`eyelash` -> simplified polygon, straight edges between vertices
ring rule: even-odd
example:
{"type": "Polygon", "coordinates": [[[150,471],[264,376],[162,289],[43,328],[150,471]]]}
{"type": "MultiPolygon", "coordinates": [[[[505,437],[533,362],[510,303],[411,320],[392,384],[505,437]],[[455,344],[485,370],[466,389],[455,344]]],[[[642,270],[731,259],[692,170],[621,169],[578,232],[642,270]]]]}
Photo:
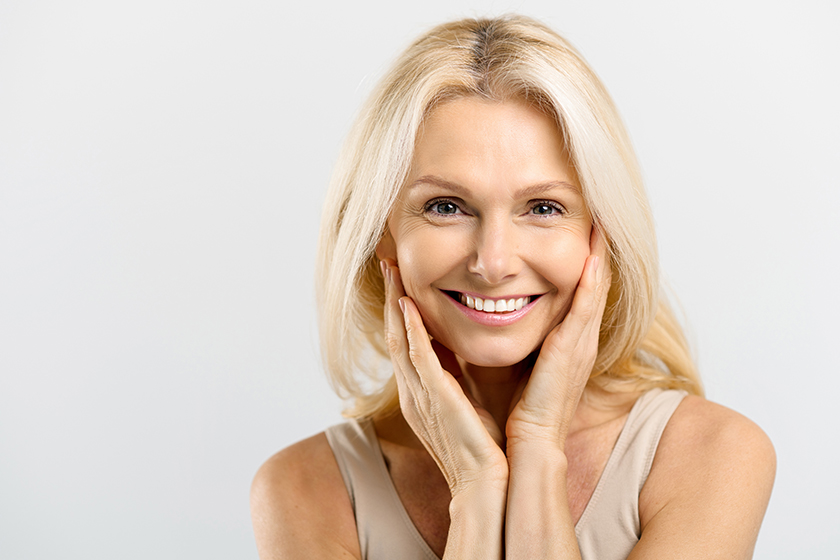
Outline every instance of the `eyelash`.
{"type": "MultiPolygon", "coordinates": [[[[459,212],[464,213],[459,204],[451,199],[441,198],[429,201],[424,207],[424,212],[434,214],[438,216],[448,216],[459,215],[456,213],[442,213],[434,211],[435,207],[445,203],[452,204],[459,212]]],[[[539,217],[546,217],[557,214],[562,215],[566,215],[566,209],[561,205],[556,202],[548,200],[536,200],[531,203],[530,208],[530,212],[541,206],[546,206],[551,208],[556,211],[556,214],[533,214],[539,217]]]]}
{"type": "MultiPolygon", "coordinates": [[[[542,206],[547,206],[553,209],[560,215],[565,215],[567,212],[563,206],[556,202],[548,200],[537,200],[532,203],[531,208],[532,212],[536,208],[542,206]]],[[[537,214],[541,217],[545,217],[547,215],[543,215],[537,214]]]]}
{"type": "Polygon", "coordinates": [[[457,215],[455,214],[448,214],[432,211],[437,206],[446,203],[451,204],[456,207],[457,210],[463,212],[463,211],[457,202],[449,199],[442,198],[440,199],[435,199],[428,202],[424,207],[424,212],[428,213],[432,213],[439,216],[446,216],[457,215]]]}

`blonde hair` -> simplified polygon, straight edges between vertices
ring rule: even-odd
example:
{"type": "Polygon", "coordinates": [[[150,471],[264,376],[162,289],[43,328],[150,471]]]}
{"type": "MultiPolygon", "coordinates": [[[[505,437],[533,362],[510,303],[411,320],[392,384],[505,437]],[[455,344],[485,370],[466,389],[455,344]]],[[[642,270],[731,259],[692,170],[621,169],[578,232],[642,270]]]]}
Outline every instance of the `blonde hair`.
{"type": "Polygon", "coordinates": [[[660,293],[657,251],[653,223],[635,155],[613,101],[593,71],[568,42],[539,22],[519,15],[492,19],[468,19],[440,25],[422,36],[403,53],[369,98],[347,140],[334,173],[323,213],[318,258],[317,287],[323,360],[328,375],[339,396],[355,400],[349,416],[368,416],[396,409],[398,400],[383,333],[384,288],[375,249],[383,234],[387,218],[408,173],[417,134],[425,116],[441,101],[469,95],[496,100],[525,99],[553,117],[562,131],[594,224],[604,233],[610,247],[613,281],[601,327],[599,351],[589,382],[609,391],[637,391],[656,387],[684,389],[696,395],[703,392],[681,328],[660,293]]]}

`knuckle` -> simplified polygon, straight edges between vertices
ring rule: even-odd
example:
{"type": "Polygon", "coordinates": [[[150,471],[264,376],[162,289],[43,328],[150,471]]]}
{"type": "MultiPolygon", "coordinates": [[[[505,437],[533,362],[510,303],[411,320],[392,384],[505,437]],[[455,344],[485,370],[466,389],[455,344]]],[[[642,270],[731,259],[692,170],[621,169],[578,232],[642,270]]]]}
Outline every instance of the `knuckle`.
{"type": "Polygon", "coordinates": [[[386,336],[386,345],[390,355],[395,355],[399,353],[401,345],[398,337],[392,333],[388,333],[386,336]]]}
{"type": "Polygon", "coordinates": [[[414,365],[418,364],[422,358],[421,353],[417,349],[410,345],[408,353],[409,358],[414,365]]]}
{"type": "Polygon", "coordinates": [[[590,322],[593,316],[593,310],[591,306],[586,306],[581,309],[578,316],[584,325],[590,322]]]}
{"type": "Polygon", "coordinates": [[[400,406],[403,411],[409,411],[413,409],[414,400],[408,393],[408,391],[401,391],[399,395],[399,400],[400,406]]]}

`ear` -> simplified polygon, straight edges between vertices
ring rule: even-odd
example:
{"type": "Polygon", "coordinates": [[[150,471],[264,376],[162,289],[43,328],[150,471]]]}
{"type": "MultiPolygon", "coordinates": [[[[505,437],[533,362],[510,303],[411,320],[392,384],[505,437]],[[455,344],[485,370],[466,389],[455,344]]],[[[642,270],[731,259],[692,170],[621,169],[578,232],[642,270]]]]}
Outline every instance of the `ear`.
{"type": "Polygon", "coordinates": [[[384,260],[389,259],[397,266],[397,261],[396,244],[389,230],[386,228],[385,232],[376,247],[375,253],[379,260],[384,260]]]}

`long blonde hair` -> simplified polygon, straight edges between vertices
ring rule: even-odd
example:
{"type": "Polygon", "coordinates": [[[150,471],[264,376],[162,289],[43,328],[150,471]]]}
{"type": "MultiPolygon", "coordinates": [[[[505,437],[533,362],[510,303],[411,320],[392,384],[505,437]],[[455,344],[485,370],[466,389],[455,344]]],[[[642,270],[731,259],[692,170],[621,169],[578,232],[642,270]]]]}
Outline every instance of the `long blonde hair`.
{"type": "Polygon", "coordinates": [[[426,115],[441,101],[471,95],[493,100],[525,99],[553,117],[562,131],[594,222],[606,236],[611,254],[613,281],[601,327],[599,351],[589,382],[609,391],[637,391],[656,387],[684,389],[695,395],[703,391],[682,330],[664,299],[660,298],[658,260],[653,222],[635,154],[615,106],[601,82],[574,48],[559,35],[535,20],[518,15],[492,19],[467,19],[437,26],[413,43],[400,57],[369,98],[347,140],[334,173],[323,211],[318,259],[317,288],[323,361],[331,383],[341,397],[355,400],[349,416],[368,416],[398,407],[397,393],[384,340],[383,281],[374,251],[383,234],[387,219],[408,172],[417,133],[426,115]]]}

